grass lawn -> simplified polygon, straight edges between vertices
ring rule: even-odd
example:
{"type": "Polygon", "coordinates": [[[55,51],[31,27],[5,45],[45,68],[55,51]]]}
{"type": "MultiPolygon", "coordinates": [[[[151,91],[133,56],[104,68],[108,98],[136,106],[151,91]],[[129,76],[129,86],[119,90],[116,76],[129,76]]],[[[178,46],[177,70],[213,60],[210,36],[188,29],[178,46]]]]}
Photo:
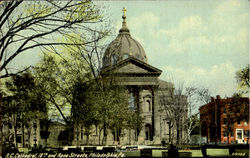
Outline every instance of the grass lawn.
{"type": "MultiPolygon", "coordinates": [[[[224,156],[229,155],[229,150],[227,149],[207,149],[207,155],[214,156],[224,156]]],[[[179,150],[179,152],[192,152],[192,157],[203,157],[201,150],[179,150]]],[[[125,156],[130,157],[140,157],[140,152],[139,150],[137,151],[130,151],[124,152],[125,156]]],[[[169,150],[153,150],[152,153],[152,157],[162,157],[162,153],[163,151],[167,152],[169,150]]]]}
{"type": "MultiPolygon", "coordinates": [[[[201,150],[179,150],[179,152],[192,152],[192,157],[202,157],[202,155],[201,150]]],[[[124,152],[125,156],[130,157],[140,157],[140,152],[139,150],[137,151],[130,151],[124,152]]],[[[162,157],[162,153],[163,151],[166,152],[169,150],[153,150],[152,153],[152,157],[162,157]]]]}
{"type": "Polygon", "coordinates": [[[126,157],[140,157],[140,151],[139,150],[137,151],[129,151],[123,152],[126,157]]]}
{"type": "Polygon", "coordinates": [[[221,156],[229,156],[229,149],[207,149],[207,155],[218,156],[216,157],[221,156]]]}

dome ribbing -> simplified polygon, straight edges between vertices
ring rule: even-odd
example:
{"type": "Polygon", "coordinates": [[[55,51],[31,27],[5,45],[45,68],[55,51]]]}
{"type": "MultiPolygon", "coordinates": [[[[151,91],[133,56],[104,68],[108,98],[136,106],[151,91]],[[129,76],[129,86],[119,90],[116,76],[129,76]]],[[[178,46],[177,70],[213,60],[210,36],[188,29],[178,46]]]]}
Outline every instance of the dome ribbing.
{"type": "Polygon", "coordinates": [[[113,65],[120,61],[125,59],[131,56],[146,63],[147,63],[147,58],[144,50],[140,43],[131,37],[129,29],[127,28],[126,21],[125,8],[123,9],[124,13],[122,17],[123,18],[122,27],[119,31],[119,33],[115,40],[110,43],[105,52],[103,59],[103,67],[110,66],[108,65],[113,65]]]}

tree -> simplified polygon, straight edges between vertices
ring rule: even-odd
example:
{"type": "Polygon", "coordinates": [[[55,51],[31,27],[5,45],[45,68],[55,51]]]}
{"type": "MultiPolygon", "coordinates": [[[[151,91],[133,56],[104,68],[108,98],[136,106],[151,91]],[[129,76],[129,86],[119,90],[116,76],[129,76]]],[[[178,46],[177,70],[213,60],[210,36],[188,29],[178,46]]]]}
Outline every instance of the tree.
{"type": "MultiPolygon", "coordinates": [[[[117,132],[129,126],[134,126],[132,118],[136,118],[134,113],[128,109],[128,92],[125,87],[115,86],[112,84],[106,84],[99,75],[96,75],[97,70],[91,64],[90,60],[84,59],[82,52],[74,51],[64,51],[59,57],[52,54],[44,56],[42,61],[34,68],[34,72],[36,79],[44,93],[44,95],[50,107],[55,107],[65,122],[69,131],[69,134],[76,132],[76,137],[77,143],[80,130],[84,128],[88,144],[88,137],[91,132],[92,125],[98,126],[100,130],[104,132],[104,138],[102,142],[104,144],[106,143],[107,129],[111,129],[117,132]],[[62,109],[66,107],[70,107],[71,111],[70,115],[66,116],[62,109]]],[[[72,141],[73,137],[69,135],[68,143],[72,141]]],[[[134,121],[136,125],[139,121],[134,121]]],[[[118,133],[117,137],[119,137],[118,133]]]]}
{"type": "MultiPolygon", "coordinates": [[[[87,46],[93,42],[102,39],[106,34],[105,32],[92,27],[97,23],[102,22],[104,18],[101,15],[100,10],[89,0],[73,1],[75,0],[63,1],[46,0],[44,1],[27,1],[21,0],[17,1],[11,0],[13,1],[4,1],[0,2],[0,78],[4,78],[24,71],[28,68],[26,68],[13,71],[10,64],[21,54],[28,51],[34,51],[34,48],[49,49],[57,53],[56,46],[60,45],[65,47],[75,45],[81,46],[83,45],[87,46]],[[83,40],[79,43],[71,42],[74,38],[73,34],[81,36],[83,40]],[[90,38],[89,38],[91,34],[96,34],[90,38]],[[57,40],[62,38],[65,40],[57,40]]],[[[2,124],[0,124],[0,129],[2,129],[2,124]]],[[[1,145],[0,143],[0,155],[1,153],[1,145]]],[[[0,114],[0,123],[2,117],[0,114]]]]}
{"type": "Polygon", "coordinates": [[[104,91],[99,95],[97,99],[99,100],[98,98],[103,96],[104,93],[105,98],[101,99],[99,105],[102,105],[100,113],[100,121],[102,125],[103,133],[105,137],[104,138],[102,144],[106,144],[107,130],[108,129],[112,130],[115,137],[115,140],[119,142],[120,141],[121,131],[122,133],[124,129],[129,129],[140,130],[142,122],[142,118],[139,115],[139,109],[129,109],[129,94],[127,88],[120,85],[106,85],[104,91]]]}
{"type": "Polygon", "coordinates": [[[161,94],[163,98],[166,98],[160,100],[162,106],[167,113],[167,117],[166,119],[170,120],[169,125],[171,128],[172,126],[176,127],[176,144],[181,143],[180,140],[183,140],[183,142],[190,142],[191,136],[194,132],[200,125],[200,121],[197,121],[198,115],[199,115],[198,111],[197,107],[198,108],[200,104],[208,102],[210,99],[210,93],[208,89],[204,88],[197,88],[192,86],[186,87],[184,88],[183,84],[180,85],[180,86],[174,89],[173,97],[169,97],[167,93],[165,94],[164,92],[161,94]],[[185,135],[182,136],[182,131],[186,131],[187,136],[188,137],[184,139],[185,135]]]}
{"type": "Polygon", "coordinates": [[[228,142],[229,144],[229,139],[234,133],[233,134],[235,127],[235,123],[241,122],[243,120],[247,122],[249,121],[249,100],[247,99],[242,98],[240,95],[235,95],[233,96],[222,103],[224,105],[223,110],[220,115],[223,115],[224,112],[225,117],[223,120],[223,127],[225,134],[227,137],[228,142]]]}
{"type": "MultiPolygon", "coordinates": [[[[65,115],[65,111],[62,109],[68,108],[69,111],[73,106],[75,102],[74,99],[74,94],[76,89],[74,89],[74,85],[76,85],[78,81],[84,82],[88,81],[92,77],[89,74],[84,62],[81,61],[81,58],[77,58],[80,56],[75,56],[68,53],[64,52],[59,56],[52,54],[45,54],[41,61],[34,69],[34,73],[36,80],[39,84],[39,89],[43,90],[44,94],[43,94],[46,99],[47,103],[52,111],[50,113],[54,111],[51,119],[55,119],[62,118],[65,123],[66,123],[68,132],[70,134],[68,137],[68,144],[70,144],[73,138],[73,134],[74,122],[72,119],[71,115],[65,115]]],[[[72,108],[71,111],[72,113],[72,108]]]]}
{"type": "Polygon", "coordinates": [[[185,124],[187,117],[187,109],[188,111],[187,102],[187,98],[184,94],[183,89],[183,85],[182,85],[172,90],[170,86],[168,91],[159,89],[160,95],[160,103],[163,111],[165,111],[165,118],[162,119],[168,120],[169,128],[169,143],[173,143],[174,134],[177,134],[176,135],[176,143],[179,144],[181,139],[183,140],[184,135],[182,135],[182,133],[185,128],[185,124]],[[172,127],[176,127],[175,128],[173,131],[172,127]]]}
{"type": "Polygon", "coordinates": [[[236,74],[236,79],[240,89],[241,89],[243,93],[248,93],[249,91],[250,86],[249,75],[250,71],[249,70],[249,65],[246,66],[246,67],[242,69],[237,71],[236,74]]]}
{"type": "Polygon", "coordinates": [[[173,106],[171,109],[173,115],[173,119],[176,126],[176,130],[177,144],[179,144],[181,139],[180,135],[182,131],[185,127],[185,123],[187,118],[188,105],[187,98],[183,93],[183,89],[181,86],[176,89],[175,88],[175,93],[174,97],[173,106]]]}
{"type": "Polygon", "coordinates": [[[99,108],[97,104],[95,104],[95,100],[93,100],[96,94],[95,84],[94,80],[86,81],[85,82],[81,79],[77,79],[79,80],[77,82],[73,84],[73,93],[72,114],[72,119],[74,122],[76,133],[77,145],[78,147],[78,139],[80,132],[83,128],[84,126],[84,132],[87,137],[86,139],[86,143],[87,145],[89,140],[89,136],[91,133],[91,128],[94,124],[96,126],[98,125],[100,121],[98,117],[98,112],[99,114],[98,108],[99,108]]]}
{"type": "Polygon", "coordinates": [[[187,124],[188,138],[188,142],[190,142],[191,137],[190,137],[194,131],[195,130],[200,126],[200,121],[197,121],[198,114],[199,116],[198,109],[199,105],[203,104],[207,104],[210,100],[211,99],[211,95],[210,91],[206,88],[205,88],[187,87],[186,90],[185,94],[188,98],[188,119],[187,124]]]}
{"type": "Polygon", "coordinates": [[[106,34],[91,27],[96,23],[100,23],[103,19],[98,8],[93,5],[91,1],[87,0],[76,1],[72,0],[68,1],[35,1],[37,2],[19,0],[21,1],[4,1],[0,3],[0,70],[1,74],[0,78],[7,77],[15,73],[16,72],[9,72],[10,67],[8,66],[12,60],[22,53],[38,47],[47,49],[50,47],[57,46],[84,45],[86,46],[94,41],[97,41],[105,36],[106,34]],[[78,43],[72,42],[73,34],[81,35],[84,40],[78,43]],[[99,35],[94,38],[88,38],[87,35],[94,32],[99,35]],[[58,41],[62,36],[64,40],[58,41]]]}
{"type": "MultiPolygon", "coordinates": [[[[29,141],[30,137],[30,134],[28,138],[24,138],[24,127],[26,127],[30,126],[30,124],[31,120],[35,120],[35,121],[40,118],[42,119],[46,114],[47,112],[46,103],[39,90],[35,81],[34,78],[30,72],[26,72],[19,75],[12,76],[11,80],[7,81],[6,84],[7,90],[9,91],[9,95],[5,95],[3,99],[3,112],[6,119],[5,121],[8,121],[7,124],[12,124],[14,127],[14,143],[17,148],[16,137],[17,139],[17,130],[21,130],[23,134],[23,140],[28,139],[29,141]]],[[[27,128],[28,132],[29,134],[30,132],[31,128],[27,128]]],[[[23,147],[25,147],[25,141],[23,141],[23,147]]]]}

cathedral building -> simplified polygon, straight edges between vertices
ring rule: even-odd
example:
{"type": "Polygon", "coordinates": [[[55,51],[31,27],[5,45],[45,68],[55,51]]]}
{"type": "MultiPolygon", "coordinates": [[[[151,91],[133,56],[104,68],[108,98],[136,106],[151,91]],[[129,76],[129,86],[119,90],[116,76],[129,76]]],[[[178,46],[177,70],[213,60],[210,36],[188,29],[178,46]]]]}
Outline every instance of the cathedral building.
{"type": "MultiPolygon", "coordinates": [[[[114,77],[114,84],[127,87],[129,94],[129,109],[137,111],[142,118],[142,127],[140,130],[136,129],[125,129],[121,131],[118,140],[115,134],[117,134],[108,129],[107,136],[106,145],[149,145],[156,144],[158,145],[164,142],[167,144],[174,143],[184,143],[187,137],[186,121],[187,115],[187,97],[182,95],[175,95],[174,90],[174,85],[169,82],[158,79],[162,72],[163,71],[149,64],[147,56],[141,44],[132,37],[129,28],[127,27],[125,9],[124,9],[122,26],[116,38],[110,43],[105,52],[103,58],[103,64],[100,75],[104,78],[114,77]]],[[[6,137],[6,142],[16,142],[17,146],[33,147],[34,146],[61,147],[67,145],[66,139],[68,134],[65,125],[58,122],[54,122],[49,126],[45,124],[43,126],[42,121],[38,120],[30,125],[32,127],[30,131],[16,132],[18,140],[12,140],[12,136],[6,137]]],[[[74,134],[72,145],[76,146],[91,145],[99,145],[104,136],[100,131],[98,125],[93,127],[87,142],[83,128],[79,133],[74,134]]],[[[13,127],[5,128],[7,133],[12,133],[8,131],[14,131],[13,127]]]]}
{"type": "MultiPolygon", "coordinates": [[[[125,9],[124,9],[122,26],[117,37],[111,42],[107,48],[103,57],[103,66],[101,70],[101,74],[104,78],[112,74],[117,85],[123,85],[127,87],[130,94],[130,100],[132,100],[129,106],[138,110],[143,119],[142,130],[133,132],[132,140],[132,144],[160,144],[162,140],[169,143],[176,140],[176,135],[181,141],[185,140],[186,135],[184,122],[187,115],[187,98],[184,96],[178,96],[174,95],[174,87],[172,83],[158,79],[162,72],[163,71],[149,64],[146,54],[140,43],[131,36],[129,28],[127,27],[125,9]],[[176,127],[176,121],[173,116],[177,109],[180,114],[177,125],[176,127]],[[182,104],[176,104],[176,102],[180,103],[182,104]],[[177,101],[178,98],[181,101],[177,101]]],[[[122,144],[128,144],[127,134],[125,134],[122,144]]]]}

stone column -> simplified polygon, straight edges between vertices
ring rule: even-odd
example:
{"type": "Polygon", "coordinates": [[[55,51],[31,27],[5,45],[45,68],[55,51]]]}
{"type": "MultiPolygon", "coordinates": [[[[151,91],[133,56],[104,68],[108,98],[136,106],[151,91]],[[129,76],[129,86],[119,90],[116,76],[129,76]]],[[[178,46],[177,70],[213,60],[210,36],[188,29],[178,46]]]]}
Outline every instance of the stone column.
{"type": "Polygon", "coordinates": [[[139,94],[139,109],[138,109],[141,114],[143,111],[143,106],[144,102],[143,97],[143,88],[141,87],[140,86],[138,92],[139,92],[138,96],[139,94]]]}
{"type": "Polygon", "coordinates": [[[154,112],[153,116],[154,115],[153,119],[154,119],[154,144],[159,144],[161,143],[160,136],[160,128],[161,130],[160,125],[160,108],[158,94],[158,87],[153,87],[154,93],[154,112]]]}
{"type": "MultiPolygon", "coordinates": [[[[143,98],[144,94],[143,96],[143,87],[140,87],[139,90],[139,108],[140,116],[144,117],[143,113],[142,115],[143,111],[144,100],[143,98]]],[[[138,135],[138,140],[137,144],[142,144],[144,143],[145,135],[145,123],[142,123],[142,127],[139,134],[138,135]]]]}

